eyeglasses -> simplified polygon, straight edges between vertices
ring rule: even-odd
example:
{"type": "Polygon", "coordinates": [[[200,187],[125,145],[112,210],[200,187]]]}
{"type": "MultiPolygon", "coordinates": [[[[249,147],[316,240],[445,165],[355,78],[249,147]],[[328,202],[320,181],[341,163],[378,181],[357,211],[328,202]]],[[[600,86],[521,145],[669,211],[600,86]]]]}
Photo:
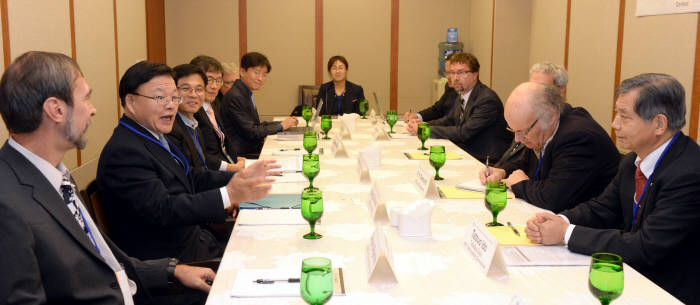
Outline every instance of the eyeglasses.
{"type": "Polygon", "coordinates": [[[534,127],[539,120],[539,118],[535,120],[527,129],[523,130],[516,131],[512,129],[509,127],[505,128],[509,131],[515,134],[515,135],[519,135],[525,137],[534,127]]]}
{"type": "Polygon", "coordinates": [[[234,84],[234,81],[225,81],[224,80],[223,85],[227,85],[225,86],[230,87],[234,84]]]}
{"type": "Polygon", "coordinates": [[[334,66],[329,69],[332,71],[345,71],[346,69],[346,67],[344,66],[334,66]]]}
{"type": "Polygon", "coordinates": [[[144,95],[137,93],[132,93],[132,94],[150,99],[154,100],[159,105],[166,105],[170,103],[174,103],[178,105],[182,104],[183,98],[184,97],[178,96],[157,96],[153,97],[144,95]]]}
{"type": "Polygon", "coordinates": [[[220,84],[221,86],[224,82],[222,78],[211,78],[210,76],[207,80],[208,83],[214,83],[220,86],[220,84]]]}
{"type": "Polygon", "coordinates": [[[194,91],[197,95],[201,95],[204,93],[204,89],[202,88],[183,87],[180,87],[177,89],[184,93],[188,94],[194,91]]]}
{"type": "Polygon", "coordinates": [[[450,71],[451,72],[446,72],[446,75],[451,77],[458,76],[462,77],[469,73],[471,73],[474,71],[469,71],[461,70],[463,71],[458,71],[454,72],[450,71]]]}

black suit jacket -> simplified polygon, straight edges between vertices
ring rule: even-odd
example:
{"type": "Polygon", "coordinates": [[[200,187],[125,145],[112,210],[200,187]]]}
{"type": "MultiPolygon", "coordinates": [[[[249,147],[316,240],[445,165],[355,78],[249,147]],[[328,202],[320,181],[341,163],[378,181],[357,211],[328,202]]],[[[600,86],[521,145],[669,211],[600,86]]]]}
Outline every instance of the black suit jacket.
{"type": "Polygon", "coordinates": [[[238,78],[230,90],[225,94],[220,106],[221,117],[224,131],[227,137],[231,138],[234,146],[234,150],[240,155],[255,154],[259,154],[263,146],[265,137],[276,133],[283,130],[279,122],[261,122],[259,116],[258,112],[251,99],[252,93],[242,81],[238,78]]]}
{"type": "Polygon", "coordinates": [[[595,199],[582,203],[571,209],[562,212],[575,226],[568,243],[568,248],[572,251],[589,255],[596,252],[609,252],[618,254],[627,263],[661,287],[685,303],[692,304],[700,304],[700,290],[696,287],[700,281],[700,261],[698,257],[700,246],[698,239],[700,232],[700,149],[694,141],[682,134],[671,146],[654,172],[645,195],[641,200],[641,205],[634,227],[635,231],[631,233],[632,223],[633,198],[635,191],[634,177],[636,169],[634,162],[636,154],[630,153],[621,162],[618,173],[602,194],[595,199]]]}
{"type": "Polygon", "coordinates": [[[359,105],[359,101],[365,98],[362,87],[349,81],[346,81],[345,93],[341,98],[341,108],[339,113],[334,85],[333,81],[330,81],[321,85],[319,89],[318,96],[319,100],[323,100],[323,105],[321,111],[321,115],[341,115],[347,113],[355,113],[360,114],[359,105]]]}
{"type": "Polygon", "coordinates": [[[421,116],[422,120],[426,122],[439,119],[448,115],[457,106],[460,99],[458,94],[454,88],[450,87],[445,83],[445,89],[443,94],[438,101],[429,107],[418,112],[421,116]]]}
{"type": "Polygon", "coordinates": [[[504,118],[503,104],[495,92],[478,81],[469,97],[462,120],[460,120],[461,104],[457,103],[452,111],[445,117],[428,122],[431,129],[431,138],[442,138],[449,139],[461,148],[482,162],[489,156],[494,162],[502,155],[513,139],[513,134],[506,130],[507,124],[504,118]]]}
{"type": "Polygon", "coordinates": [[[534,179],[539,159],[536,153],[528,148],[524,149],[525,156],[508,164],[503,167],[508,174],[517,169],[521,169],[531,178],[515,184],[511,188],[516,197],[521,198],[536,206],[550,210],[556,213],[599,195],[614,177],[616,173],[620,157],[617,149],[606,132],[591,116],[583,107],[572,108],[570,104],[564,103],[560,116],[559,128],[546,148],[536,181],[534,179]]]}
{"type": "MultiPolygon", "coordinates": [[[[120,124],[116,127],[112,136],[103,149],[99,161],[96,179],[100,196],[114,241],[130,255],[144,259],[169,256],[177,258],[185,262],[219,256],[222,252],[212,235],[200,229],[200,224],[225,221],[225,216],[221,195],[218,188],[225,185],[232,177],[232,173],[194,168],[186,176],[184,170],[165,149],[130,130],[120,124]]],[[[148,131],[124,115],[121,120],[149,137],[153,137],[148,131]]]]}
{"type": "Polygon", "coordinates": [[[220,166],[220,160],[208,160],[205,153],[205,142],[200,128],[196,127],[196,137],[202,150],[202,155],[200,156],[195,145],[193,138],[191,135],[190,128],[185,124],[180,115],[177,115],[171,132],[166,135],[169,140],[178,147],[185,156],[191,167],[206,168],[214,170],[218,170],[220,166]]]}
{"type": "Polygon", "coordinates": [[[218,169],[222,160],[223,161],[229,163],[237,163],[237,156],[233,148],[234,146],[229,135],[225,134],[219,112],[220,101],[216,101],[211,104],[217,123],[224,133],[225,136],[223,144],[208,116],[203,108],[196,112],[194,116],[199,123],[199,127],[204,144],[205,157],[212,162],[215,160],[219,163],[216,167],[210,169],[218,169]]]}
{"type": "MultiPolygon", "coordinates": [[[[0,257],[0,304],[123,304],[123,298],[114,272],[104,261],[66,206],[61,196],[32,163],[6,143],[0,150],[0,232],[0,249],[4,249],[0,257]]],[[[138,290],[134,298],[136,305],[150,302],[149,288],[167,288],[167,259],[141,261],[129,257],[102,234],[116,258],[123,266],[129,278],[137,283],[138,290]]]]}

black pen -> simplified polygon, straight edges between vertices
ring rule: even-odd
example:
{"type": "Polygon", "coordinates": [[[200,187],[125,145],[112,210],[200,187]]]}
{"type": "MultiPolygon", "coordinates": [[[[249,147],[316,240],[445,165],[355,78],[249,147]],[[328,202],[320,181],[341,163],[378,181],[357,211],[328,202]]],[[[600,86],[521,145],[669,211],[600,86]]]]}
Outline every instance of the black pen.
{"type": "Polygon", "coordinates": [[[511,153],[515,152],[519,147],[521,144],[521,142],[517,142],[514,147],[511,153]]]}
{"type": "Polygon", "coordinates": [[[300,278],[290,278],[286,279],[258,279],[253,281],[253,283],[262,284],[273,284],[276,282],[298,283],[300,282],[300,278]]]}
{"type": "Polygon", "coordinates": [[[520,235],[518,231],[511,223],[511,222],[508,221],[507,224],[513,231],[517,236],[521,236],[520,235]]]}
{"type": "Polygon", "coordinates": [[[293,148],[289,148],[287,149],[281,149],[278,151],[298,151],[301,149],[299,148],[295,148],[291,149],[293,148]]]}

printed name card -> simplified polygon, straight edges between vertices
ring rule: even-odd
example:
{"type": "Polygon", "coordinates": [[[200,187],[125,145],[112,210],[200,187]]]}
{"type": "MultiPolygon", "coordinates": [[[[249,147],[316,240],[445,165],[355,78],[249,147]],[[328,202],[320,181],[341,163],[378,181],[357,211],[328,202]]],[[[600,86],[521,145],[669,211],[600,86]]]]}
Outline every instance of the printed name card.
{"type": "Polygon", "coordinates": [[[349,156],[342,141],[342,140],[335,136],[332,140],[331,150],[335,158],[349,158],[349,156]]]}
{"type": "Polygon", "coordinates": [[[371,217],[375,223],[385,223],[389,222],[387,211],[380,192],[378,184],[375,182],[373,184],[369,194],[369,197],[367,201],[368,209],[371,217]]]}
{"type": "Polygon", "coordinates": [[[392,266],[393,266],[393,256],[390,249],[385,235],[381,227],[376,226],[366,250],[366,252],[368,271],[368,283],[369,283],[381,289],[388,289],[397,284],[398,282],[392,266]]]}
{"type": "Polygon", "coordinates": [[[419,193],[424,194],[424,198],[434,200],[439,200],[440,196],[437,187],[433,178],[433,176],[424,164],[420,164],[417,171],[416,175],[414,179],[414,183],[419,193]]]}
{"type": "Polygon", "coordinates": [[[475,260],[486,276],[496,278],[507,277],[508,273],[503,256],[498,246],[498,242],[488,231],[484,225],[473,217],[472,222],[468,227],[464,239],[464,244],[468,252],[475,260]]]}
{"type": "Polygon", "coordinates": [[[371,182],[371,178],[369,170],[367,165],[362,154],[359,154],[357,160],[358,160],[357,169],[358,174],[360,183],[363,184],[370,184],[371,182]]]}

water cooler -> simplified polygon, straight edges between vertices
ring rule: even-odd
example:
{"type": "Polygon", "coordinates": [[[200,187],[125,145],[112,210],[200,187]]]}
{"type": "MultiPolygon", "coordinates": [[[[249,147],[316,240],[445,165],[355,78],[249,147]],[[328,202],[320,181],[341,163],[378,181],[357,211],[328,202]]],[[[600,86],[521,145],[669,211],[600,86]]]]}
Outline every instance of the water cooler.
{"type": "Polygon", "coordinates": [[[438,56],[438,73],[439,77],[445,77],[445,64],[446,58],[450,55],[454,53],[463,51],[463,43],[458,41],[458,28],[447,28],[447,41],[438,43],[438,48],[439,49],[438,56]]]}

